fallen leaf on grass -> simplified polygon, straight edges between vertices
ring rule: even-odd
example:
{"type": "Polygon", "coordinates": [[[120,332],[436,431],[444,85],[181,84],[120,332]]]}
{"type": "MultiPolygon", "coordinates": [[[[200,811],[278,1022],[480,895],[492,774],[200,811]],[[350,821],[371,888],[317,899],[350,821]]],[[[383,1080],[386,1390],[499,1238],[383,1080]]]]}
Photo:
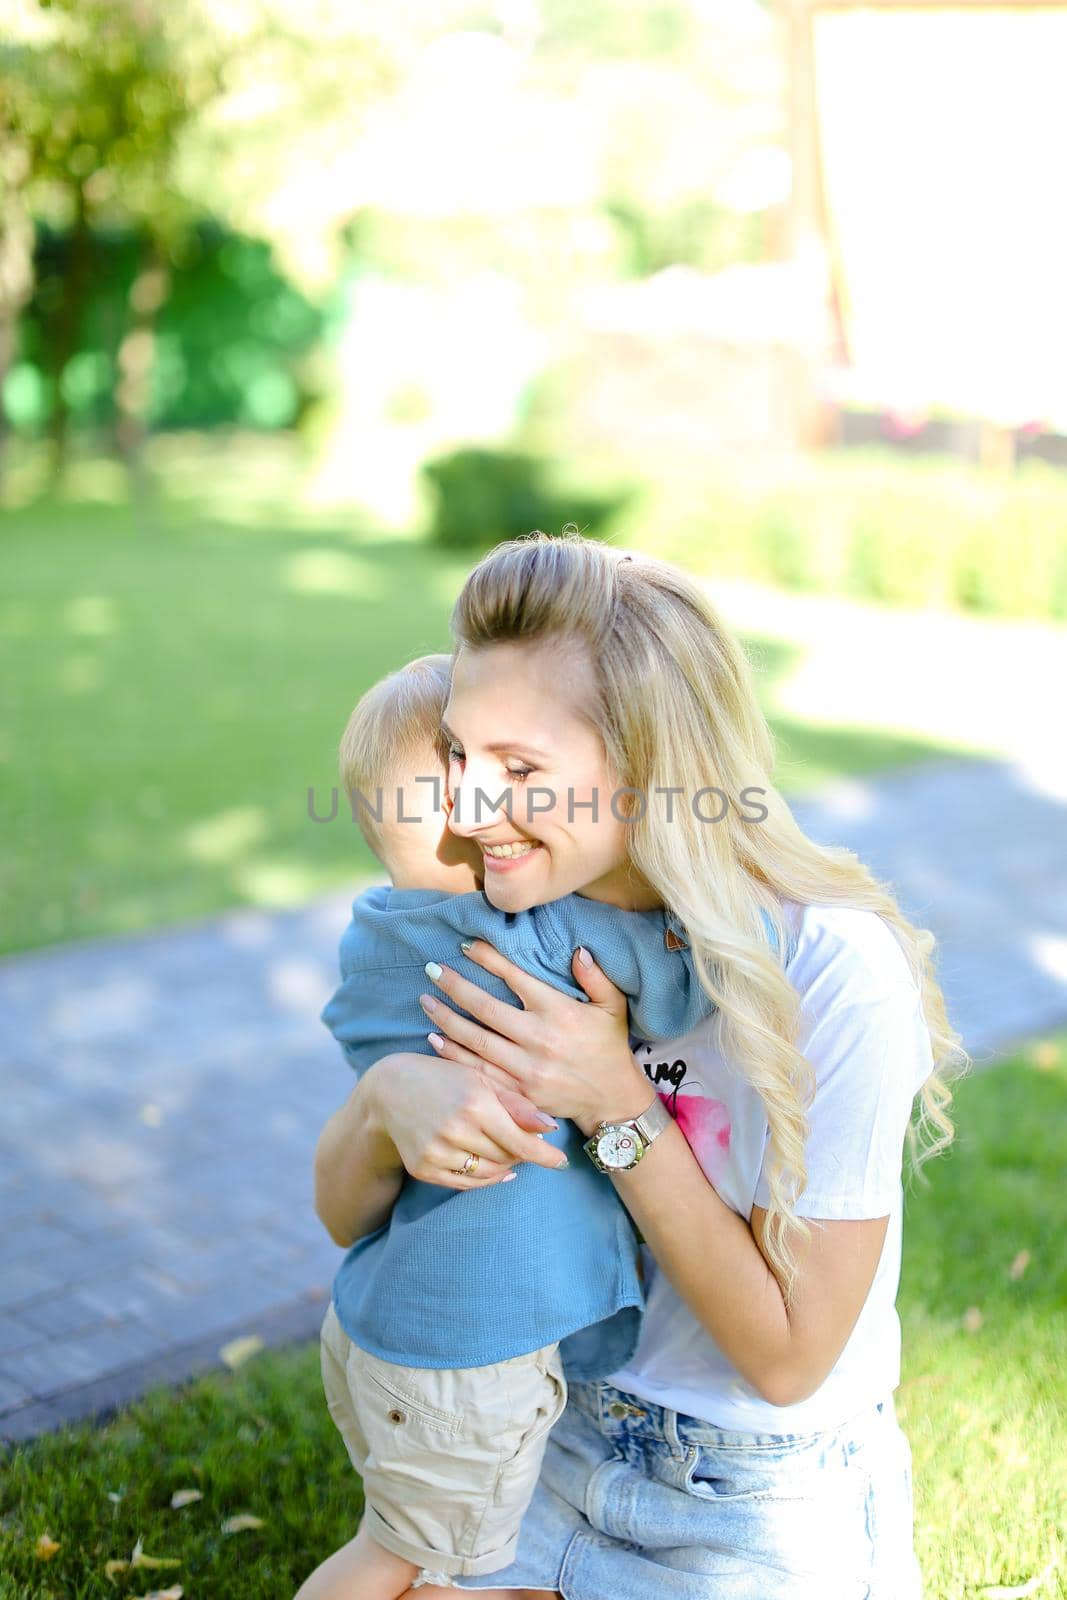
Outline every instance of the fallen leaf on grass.
{"type": "Polygon", "coordinates": [[[130,1564],[128,1560],[116,1558],[110,1559],[105,1563],[105,1577],[112,1582],[118,1573],[126,1571],[130,1564]]]}
{"type": "Polygon", "coordinates": [[[1055,1568],[1056,1562],[1054,1557],[1041,1572],[1022,1585],[1016,1586],[989,1586],[979,1589],[978,1593],[988,1600],[1018,1600],[1034,1593],[1042,1586],[1055,1568]]]}
{"type": "Polygon", "coordinates": [[[230,1534],[251,1529],[255,1529],[264,1526],[264,1519],[252,1514],[237,1514],[226,1519],[221,1526],[222,1534],[230,1534]]]}
{"type": "Polygon", "coordinates": [[[253,1334],[240,1337],[230,1341],[219,1349],[219,1355],[224,1364],[232,1369],[237,1367],[264,1348],[264,1340],[258,1335],[253,1334]]]}
{"type": "Polygon", "coordinates": [[[181,1489],[175,1491],[172,1495],[170,1503],[171,1508],[177,1509],[203,1498],[202,1491],[195,1489],[181,1489]]]}
{"type": "Polygon", "coordinates": [[[972,1333],[976,1332],[982,1327],[983,1319],[981,1310],[976,1306],[970,1306],[964,1313],[961,1320],[965,1330],[972,1333]]]}
{"type": "Polygon", "coordinates": [[[51,1560],[61,1547],[48,1533],[42,1533],[37,1539],[35,1547],[35,1556],[42,1561],[51,1560]]]}
{"type": "Polygon", "coordinates": [[[182,1600],[184,1592],[181,1585],[177,1584],[163,1590],[153,1590],[143,1595],[130,1597],[130,1600],[182,1600]]]}
{"type": "Polygon", "coordinates": [[[1009,1277],[1015,1281],[1023,1275],[1031,1259],[1029,1250],[1023,1249],[1016,1254],[1009,1269],[1009,1277]]]}
{"type": "Polygon", "coordinates": [[[147,1555],[143,1552],[143,1540],[139,1538],[135,1545],[130,1562],[130,1567],[145,1567],[153,1569],[164,1567],[171,1567],[180,1564],[180,1558],[168,1558],[154,1557],[147,1555]]]}

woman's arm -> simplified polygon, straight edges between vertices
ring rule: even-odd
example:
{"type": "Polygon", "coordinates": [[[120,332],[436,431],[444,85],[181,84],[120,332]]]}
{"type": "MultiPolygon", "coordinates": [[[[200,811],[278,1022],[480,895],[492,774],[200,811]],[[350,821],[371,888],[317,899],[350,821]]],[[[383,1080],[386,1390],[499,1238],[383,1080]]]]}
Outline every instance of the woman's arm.
{"type": "Polygon", "coordinates": [[[559,1126],[512,1086],[493,1087],[480,1073],[440,1063],[432,1057],[398,1052],[369,1067],[344,1103],[325,1123],[314,1156],[315,1209],[334,1242],[346,1247],[386,1223],[402,1185],[405,1171],[418,1180],[456,1189],[474,1188],[505,1180],[517,1160],[554,1168],[566,1163],[561,1151],[537,1138],[537,1130],[559,1126]],[[464,1177],[457,1171],[468,1153],[480,1156],[476,1174],[464,1177]]]}
{"type": "MultiPolygon", "coordinates": [[[[822,1385],[846,1344],[874,1279],[889,1218],[814,1222],[811,1241],[801,1261],[794,1306],[787,1314],[781,1286],[762,1250],[767,1210],[753,1206],[751,1224],[724,1202],[706,1176],[677,1124],[673,1123],[660,1134],[634,1169],[611,1175],[616,1191],[639,1227],[659,1267],[729,1360],[770,1404],[785,1406],[805,1400],[822,1385]]],[[[583,1133],[591,1134],[598,1118],[581,1123],[583,1133]]]]}
{"type": "MultiPolygon", "coordinates": [[[[677,1124],[671,1124],[632,1170],[611,1178],[662,1270],[728,1359],[770,1404],[788,1405],[807,1397],[820,1386],[842,1351],[873,1281],[888,1218],[818,1222],[802,1262],[793,1310],[787,1313],[781,1286],[762,1250],[764,1211],[754,1206],[751,1225],[724,1202],[704,1173],[677,1124]]],[[[577,952],[572,970],[593,1003],[586,1006],[530,976],[480,940],[464,953],[506,981],[523,1003],[522,1009],[497,1002],[447,967],[434,984],[477,1020],[470,1022],[433,997],[426,1010],[447,1040],[437,1053],[481,1070],[488,1081],[520,1087],[536,1105],[574,1120],[587,1137],[601,1120],[623,1120],[647,1109],[655,1092],[629,1051],[625,998],[594,964],[586,965],[577,952]]]]}
{"type": "Polygon", "coordinates": [[[384,1129],[374,1097],[377,1085],[376,1066],[365,1072],[346,1100],[329,1118],[319,1137],[314,1156],[314,1208],[334,1242],[345,1248],[385,1224],[403,1182],[404,1169],[395,1145],[384,1129]]]}

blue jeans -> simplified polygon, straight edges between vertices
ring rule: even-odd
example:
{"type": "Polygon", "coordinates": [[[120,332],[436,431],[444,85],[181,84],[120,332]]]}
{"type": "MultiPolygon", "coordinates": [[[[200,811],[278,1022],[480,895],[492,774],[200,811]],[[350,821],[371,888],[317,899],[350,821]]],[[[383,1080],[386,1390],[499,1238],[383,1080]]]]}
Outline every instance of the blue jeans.
{"type": "Polygon", "coordinates": [[[914,1553],[910,1446],[897,1420],[891,1394],[839,1428],[808,1434],[749,1433],[720,1428],[617,1390],[606,1382],[572,1383],[567,1406],[550,1434],[538,1484],[522,1524],[515,1561],[496,1572],[454,1579],[456,1587],[467,1589],[522,1587],[557,1590],[568,1600],[922,1600],[922,1579],[914,1553]]]}

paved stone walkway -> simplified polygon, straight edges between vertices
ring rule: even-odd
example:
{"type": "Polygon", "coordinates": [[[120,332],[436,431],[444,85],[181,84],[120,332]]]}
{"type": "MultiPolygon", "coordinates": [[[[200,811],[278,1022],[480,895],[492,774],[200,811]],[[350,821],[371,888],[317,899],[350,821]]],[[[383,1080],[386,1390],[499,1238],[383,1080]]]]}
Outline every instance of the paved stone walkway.
{"type": "MultiPolygon", "coordinates": [[[[86,1415],[105,1415],[157,1382],[176,1382],[218,1364],[220,1345],[241,1334],[258,1333],[268,1345],[316,1335],[341,1255],[312,1211],[311,1155],[322,1124],[348,1093],[353,1077],[317,1016],[335,982],[337,945],[355,886],[293,913],[243,912],[139,937],[58,947],[0,961],[0,1055],[3,1077],[0,1128],[0,1440],[19,1441],[86,1415]]],[[[1067,792],[1021,763],[946,760],[900,770],[873,782],[843,782],[794,807],[803,827],[822,842],[848,844],[894,885],[906,913],[942,939],[941,974],[954,1021],[980,1066],[1017,1040],[1067,1023],[1067,792]]]]}

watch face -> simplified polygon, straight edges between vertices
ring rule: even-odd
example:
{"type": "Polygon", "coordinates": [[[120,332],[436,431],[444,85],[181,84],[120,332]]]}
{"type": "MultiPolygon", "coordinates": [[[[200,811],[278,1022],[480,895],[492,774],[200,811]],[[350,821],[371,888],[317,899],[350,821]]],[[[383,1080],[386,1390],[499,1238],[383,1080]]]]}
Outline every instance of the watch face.
{"type": "Polygon", "coordinates": [[[596,1147],[599,1158],[606,1167],[617,1169],[624,1169],[634,1164],[637,1151],[637,1139],[633,1132],[626,1128],[608,1130],[601,1136],[596,1147]]]}

